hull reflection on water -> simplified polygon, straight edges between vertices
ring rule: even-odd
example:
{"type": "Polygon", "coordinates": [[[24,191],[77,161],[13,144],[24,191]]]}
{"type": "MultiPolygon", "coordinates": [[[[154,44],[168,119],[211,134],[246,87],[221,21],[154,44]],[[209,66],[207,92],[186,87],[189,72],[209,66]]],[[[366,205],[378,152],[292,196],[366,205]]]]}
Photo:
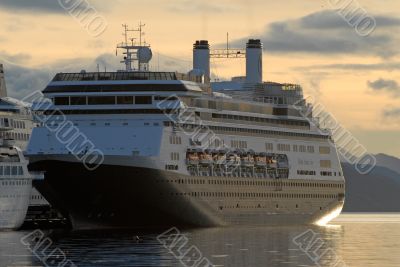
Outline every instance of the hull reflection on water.
{"type": "MultiPolygon", "coordinates": [[[[185,247],[196,246],[203,256],[216,266],[240,267],[247,266],[255,267],[308,266],[334,267],[351,266],[389,267],[400,267],[400,257],[398,250],[400,243],[400,214],[343,214],[330,225],[324,227],[314,226],[252,227],[235,227],[196,229],[179,229],[188,240],[185,247]],[[298,245],[314,243],[311,241],[318,241],[307,249],[298,245]],[[343,261],[345,265],[333,265],[336,260],[343,261]],[[329,250],[321,259],[316,257],[329,250]],[[321,245],[320,249],[314,250],[321,245]]],[[[157,236],[169,229],[161,229],[148,232],[114,232],[98,231],[52,232],[46,236],[52,240],[52,246],[46,251],[51,251],[56,248],[60,249],[75,265],[81,267],[138,266],[142,267],[149,266],[183,266],[180,261],[176,258],[158,241],[157,236]]],[[[27,247],[21,243],[21,239],[28,232],[7,232],[0,234],[0,266],[44,266],[43,262],[33,256],[27,247]]]]}

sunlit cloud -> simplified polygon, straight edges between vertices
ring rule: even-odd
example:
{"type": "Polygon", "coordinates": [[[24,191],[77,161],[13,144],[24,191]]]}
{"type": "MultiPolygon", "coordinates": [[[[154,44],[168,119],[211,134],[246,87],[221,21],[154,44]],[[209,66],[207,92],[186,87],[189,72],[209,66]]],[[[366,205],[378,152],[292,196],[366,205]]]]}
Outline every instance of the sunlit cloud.
{"type": "Polygon", "coordinates": [[[200,12],[203,13],[216,13],[227,12],[238,11],[240,10],[233,5],[230,5],[229,2],[222,1],[216,2],[199,1],[183,0],[177,0],[173,1],[169,1],[168,8],[169,12],[181,12],[187,14],[191,14],[200,12]]]}
{"type": "Polygon", "coordinates": [[[397,82],[397,81],[389,79],[384,79],[380,78],[380,79],[373,81],[368,81],[368,87],[376,92],[381,92],[388,93],[392,96],[396,97],[400,97],[400,86],[397,82]]]}
{"type": "MultiPolygon", "coordinates": [[[[61,13],[67,14],[58,0],[0,0],[0,9],[10,10],[15,12],[34,13],[58,13],[63,14],[61,13]]],[[[94,4],[96,8],[111,7],[112,5],[106,1],[94,0],[90,0],[90,4],[94,4]]],[[[77,0],[72,3],[77,2],[76,11],[82,10],[86,8],[86,1],[77,0]]],[[[112,1],[114,5],[116,1],[112,1]]],[[[65,3],[69,3],[67,0],[65,3]]]]}
{"type": "Polygon", "coordinates": [[[398,71],[400,68],[400,62],[382,62],[384,63],[363,64],[359,63],[339,64],[314,65],[310,66],[302,66],[294,67],[293,70],[316,70],[320,71],[321,69],[330,70],[352,70],[359,71],[357,70],[364,71],[375,71],[379,70],[390,71],[398,71]]]}
{"type": "Polygon", "coordinates": [[[400,108],[390,108],[392,109],[387,109],[383,111],[383,116],[385,119],[394,120],[398,120],[396,121],[400,122],[400,108]]]}
{"type": "MultiPolygon", "coordinates": [[[[400,24],[400,19],[389,16],[376,16],[378,27],[370,36],[366,37],[360,36],[334,10],[324,10],[296,19],[286,20],[272,23],[267,26],[265,32],[260,34],[265,50],[269,53],[300,53],[325,55],[342,54],[378,56],[384,58],[392,57],[396,55],[400,54],[400,48],[398,44],[399,39],[395,33],[400,31],[397,29],[400,24]]],[[[244,43],[243,39],[234,42],[235,44],[244,43]]]]}

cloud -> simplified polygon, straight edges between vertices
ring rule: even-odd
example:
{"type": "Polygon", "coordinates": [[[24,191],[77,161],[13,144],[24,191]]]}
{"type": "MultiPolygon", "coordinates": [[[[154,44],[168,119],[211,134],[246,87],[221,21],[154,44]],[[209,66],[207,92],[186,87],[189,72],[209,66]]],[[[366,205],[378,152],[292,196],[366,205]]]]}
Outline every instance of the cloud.
{"type": "Polygon", "coordinates": [[[105,67],[109,70],[114,70],[114,65],[119,64],[118,60],[113,61],[114,56],[110,54],[104,54],[95,59],[85,58],[79,58],[67,60],[63,60],[52,63],[45,66],[40,66],[33,68],[22,66],[23,61],[19,60],[9,60],[14,58],[19,59],[19,56],[8,56],[8,60],[4,60],[4,58],[0,58],[0,62],[4,63],[5,76],[8,93],[8,95],[20,99],[32,92],[39,90],[43,90],[46,86],[49,83],[56,73],[61,72],[80,72],[83,68],[92,71],[96,71],[98,63],[102,71],[105,67]]]}
{"type": "MultiPolygon", "coordinates": [[[[400,53],[400,48],[398,44],[397,32],[400,25],[400,19],[395,18],[388,16],[376,16],[377,24],[377,28],[371,35],[364,37],[357,34],[354,28],[349,25],[335,10],[327,10],[315,13],[297,19],[275,22],[268,25],[263,33],[259,34],[267,53],[301,53],[327,55],[344,54],[350,54],[371,55],[386,58],[394,56],[400,53]]],[[[242,46],[246,42],[248,38],[236,41],[233,44],[242,46]]]]}
{"type": "Polygon", "coordinates": [[[21,11],[38,12],[36,11],[45,12],[58,13],[65,12],[64,10],[59,3],[58,0],[32,0],[28,1],[24,0],[4,0],[0,1],[0,7],[2,7],[5,9],[16,11],[21,11]]]}
{"type": "MultiPolygon", "coordinates": [[[[326,10],[321,12],[313,13],[301,18],[298,21],[300,25],[304,28],[313,29],[342,29],[345,27],[349,27],[349,25],[340,15],[337,10],[326,10]]],[[[376,15],[378,16],[373,16],[375,20],[378,27],[395,27],[400,25],[400,19],[396,17],[385,16],[381,15],[376,15]]],[[[358,15],[353,17],[356,19],[359,19],[358,15]]]]}
{"type": "Polygon", "coordinates": [[[20,66],[6,63],[4,67],[6,83],[8,94],[9,96],[21,99],[30,93],[38,90],[42,90],[51,79],[50,70],[46,69],[37,69],[27,68],[20,66]]]}
{"type": "Polygon", "coordinates": [[[400,97],[400,85],[394,80],[387,80],[380,78],[382,79],[380,79],[373,81],[368,81],[368,87],[375,91],[379,91],[389,93],[393,96],[396,97],[400,97]]]}
{"type": "MultiPolygon", "coordinates": [[[[93,71],[97,71],[97,64],[100,71],[115,71],[125,68],[120,62],[121,56],[116,56],[113,54],[106,53],[101,55],[96,58],[78,58],[65,60],[61,60],[46,65],[33,68],[23,66],[24,60],[21,60],[22,56],[3,54],[3,58],[0,52],[0,63],[4,63],[5,77],[9,97],[10,96],[20,99],[34,91],[42,91],[55,75],[56,73],[63,72],[79,72],[82,70],[93,71]],[[6,60],[4,56],[8,59],[6,60]]],[[[156,61],[154,58],[152,63],[157,62],[159,65],[161,70],[166,71],[172,71],[187,72],[191,64],[186,61],[162,55],[158,55],[159,59],[156,61]]],[[[153,64],[151,69],[156,70],[158,66],[154,66],[153,64]]],[[[24,56],[30,58],[29,54],[24,56]]]]}
{"type": "Polygon", "coordinates": [[[238,10],[228,3],[230,2],[223,3],[219,2],[219,3],[214,2],[214,3],[203,1],[181,0],[173,3],[169,3],[167,7],[169,11],[174,12],[178,12],[187,14],[200,13],[214,13],[229,12],[236,11],[238,10]]]}
{"type": "Polygon", "coordinates": [[[0,62],[8,62],[14,64],[20,64],[27,63],[32,57],[31,55],[24,53],[14,54],[10,54],[4,51],[0,51],[0,62]]]}
{"type": "Polygon", "coordinates": [[[360,64],[356,63],[350,64],[332,64],[320,65],[304,66],[300,66],[292,68],[294,70],[316,70],[320,71],[322,69],[331,70],[329,69],[346,70],[350,70],[371,71],[379,70],[390,71],[396,71],[400,69],[400,62],[391,62],[390,63],[386,63],[364,64],[360,64]]]}
{"type": "Polygon", "coordinates": [[[386,119],[393,120],[393,119],[397,120],[395,119],[400,119],[400,108],[391,108],[393,109],[388,109],[383,111],[383,117],[386,119]]]}
{"type": "MultiPolygon", "coordinates": [[[[59,0],[0,0],[0,8],[13,11],[35,13],[35,12],[42,13],[63,13],[68,14],[62,6],[62,4],[66,6],[72,6],[73,3],[77,5],[76,9],[74,11],[76,12],[80,10],[84,10],[87,8],[88,4],[92,5],[96,8],[101,8],[105,6],[105,5],[110,6],[108,1],[90,0],[90,2],[83,0],[75,0],[71,1],[59,0]]],[[[113,5],[115,2],[113,0],[113,5]]]]}

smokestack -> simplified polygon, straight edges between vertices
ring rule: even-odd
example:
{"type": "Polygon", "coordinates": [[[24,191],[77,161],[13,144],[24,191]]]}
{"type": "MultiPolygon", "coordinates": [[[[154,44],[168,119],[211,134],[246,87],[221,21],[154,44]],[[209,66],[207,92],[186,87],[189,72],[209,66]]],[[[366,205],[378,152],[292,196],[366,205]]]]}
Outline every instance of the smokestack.
{"type": "Polygon", "coordinates": [[[248,43],[246,45],[246,82],[249,83],[261,83],[263,82],[262,71],[262,45],[260,40],[258,39],[249,39],[248,43]]]}
{"type": "Polygon", "coordinates": [[[0,64],[0,97],[6,97],[7,95],[6,83],[5,82],[4,73],[3,64],[0,64]]]}
{"type": "Polygon", "coordinates": [[[196,41],[194,45],[193,46],[193,69],[195,70],[197,69],[202,71],[205,77],[205,80],[210,80],[210,48],[209,44],[207,40],[199,40],[201,41],[196,41]]]}

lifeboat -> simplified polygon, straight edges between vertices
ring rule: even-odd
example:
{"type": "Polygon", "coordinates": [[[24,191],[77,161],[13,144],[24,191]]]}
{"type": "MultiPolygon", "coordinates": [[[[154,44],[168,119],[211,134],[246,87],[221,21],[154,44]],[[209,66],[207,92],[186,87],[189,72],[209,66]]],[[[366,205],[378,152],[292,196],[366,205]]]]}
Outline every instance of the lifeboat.
{"type": "Polygon", "coordinates": [[[186,156],[187,164],[190,165],[198,165],[199,163],[199,157],[197,151],[194,149],[189,149],[187,152],[187,158],[186,156]]]}
{"type": "Polygon", "coordinates": [[[283,155],[278,155],[277,158],[277,164],[278,168],[282,169],[286,169],[289,168],[288,160],[287,156],[282,154],[283,155]]]}
{"type": "Polygon", "coordinates": [[[258,167],[266,167],[267,165],[267,160],[266,153],[257,153],[257,155],[256,153],[254,157],[255,163],[255,165],[258,167]]]}
{"type": "Polygon", "coordinates": [[[240,157],[239,157],[237,152],[236,151],[234,152],[229,152],[226,157],[226,164],[230,166],[239,166],[240,164],[240,157]]]}
{"type": "Polygon", "coordinates": [[[213,158],[214,159],[214,163],[217,165],[225,165],[226,163],[226,156],[228,152],[227,150],[217,150],[213,158]]]}
{"type": "Polygon", "coordinates": [[[272,169],[276,169],[277,167],[277,161],[274,154],[268,154],[267,153],[266,158],[267,167],[272,169]]]}
{"type": "Polygon", "coordinates": [[[241,162],[241,166],[246,167],[254,167],[254,153],[251,149],[250,151],[244,152],[241,154],[240,158],[241,162]]]}
{"type": "Polygon", "coordinates": [[[207,149],[207,150],[202,151],[198,152],[199,156],[199,161],[200,165],[206,165],[204,166],[212,165],[213,163],[213,157],[211,152],[212,151],[207,149]]]}

